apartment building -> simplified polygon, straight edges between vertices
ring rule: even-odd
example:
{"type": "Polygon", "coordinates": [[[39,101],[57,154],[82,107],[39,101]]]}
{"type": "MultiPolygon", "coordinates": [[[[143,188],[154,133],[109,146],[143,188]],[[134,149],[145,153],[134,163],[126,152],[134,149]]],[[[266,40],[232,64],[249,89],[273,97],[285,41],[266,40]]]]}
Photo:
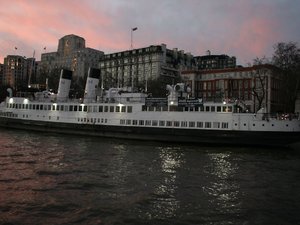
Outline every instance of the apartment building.
{"type": "Polygon", "coordinates": [[[17,55],[8,55],[8,56],[4,58],[3,71],[3,85],[6,85],[11,87],[15,90],[20,90],[27,87],[28,79],[28,61],[25,57],[17,55]]]}
{"type": "Polygon", "coordinates": [[[268,112],[284,111],[284,96],[282,95],[284,86],[282,82],[283,78],[278,68],[270,65],[259,65],[257,66],[222,69],[210,70],[204,71],[206,70],[183,71],[181,75],[183,80],[191,87],[192,91],[191,95],[198,98],[202,98],[205,101],[225,101],[231,102],[238,101],[243,103],[250,111],[255,112],[263,107],[268,112]]]}
{"type": "Polygon", "coordinates": [[[124,51],[105,55],[103,59],[101,59],[100,64],[103,82],[105,87],[132,87],[147,90],[147,82],[161,77],[162,82],[170,84],[174,83],[178,78],[179,80],[181,70],[195,69],[195,62],[192,55],[190,53],[186,53],[182,50],[175,49],[169,50],[165,44],[159,45],[152,45],[148,47],[124,51]]]}
{"type": "Polygon", "coordinates": [[[229,56],[224,54],[218,55],[211,55],[210,51],[207,51],[207,55],[194,57],[197,64],[198,69],[201,70],[212,70],[216,69],[235,68],[236,66],[236,57],[232,56],[232,57],[229,56]]]}

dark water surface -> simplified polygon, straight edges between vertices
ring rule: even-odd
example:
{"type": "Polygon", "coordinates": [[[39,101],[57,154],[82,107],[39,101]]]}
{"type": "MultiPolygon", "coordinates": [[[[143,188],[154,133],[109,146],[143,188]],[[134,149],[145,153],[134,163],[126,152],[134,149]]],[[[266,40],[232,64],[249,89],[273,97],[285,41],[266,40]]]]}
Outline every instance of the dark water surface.
{"type": "Polygon", "coordinates": [[[300,150],[271,149],[191,146],[97,138],[67,136],[1,129],[0,137],[0,224],[13,225],[27,224],[44,225],[87,224],[173,224],[188,225],[195,224],[214,225],[239,224],[243,225],[258,224],[267,224],[290,225],[300,224],[300,150]]]}

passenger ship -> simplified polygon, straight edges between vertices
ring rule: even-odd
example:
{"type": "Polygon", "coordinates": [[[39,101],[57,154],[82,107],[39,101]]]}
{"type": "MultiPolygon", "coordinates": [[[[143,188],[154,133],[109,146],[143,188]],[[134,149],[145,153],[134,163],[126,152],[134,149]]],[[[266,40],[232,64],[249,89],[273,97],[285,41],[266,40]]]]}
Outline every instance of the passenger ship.
{"type": "Polygon", "coordinates": [[[263,113],[263,109],[254,114],[242,111],[243,105],[238,102],[203,102],[199,99],[189,98],[186,94],[184,84],[168,85],[166,89],[170,92],[166,98],[150,98],[144,93],[135,93],[119,88],[112,88],[98,95],[99,87],[100,70],[91,68],[87,79],[84,98],[73,100],[68,98],[72,76],[72,71],[62,70],[57,94],[53,94],[48,91],[37,92],[30,96],[16,97],[12,96],[11,90],[8,90],[9,95],[0,107],[0,126],[2,127],[71,134],[86,135],[130,139],[207,144],[225,145],[289,147],[300,143],[300,119],[294,115],[282,116],[271,116],[263,113]]]}

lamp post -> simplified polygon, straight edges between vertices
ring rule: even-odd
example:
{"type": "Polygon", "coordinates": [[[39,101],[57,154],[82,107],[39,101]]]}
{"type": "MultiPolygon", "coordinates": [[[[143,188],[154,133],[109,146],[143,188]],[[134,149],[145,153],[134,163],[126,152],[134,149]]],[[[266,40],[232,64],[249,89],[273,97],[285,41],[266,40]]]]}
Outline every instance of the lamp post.
{"type": "MultiPolygon", "coordinates": [[[[131,71],[130,69],[131,77],[131,90],[133,93],[134,80],[134,76],[132,72],[133,67],[132,66],[131,64],[131,71]]],[[[137,30],[139,28],[135,27],[133,28],[131,28],[131,51],[133,48],[133,32],[137,30]]]]}
{"type": "Polygon", "coordinates": [[[136,31],[137,29],[137,27],[135,27],[131,29],[131,51],[133,48],[133,31],[136,31]]]}

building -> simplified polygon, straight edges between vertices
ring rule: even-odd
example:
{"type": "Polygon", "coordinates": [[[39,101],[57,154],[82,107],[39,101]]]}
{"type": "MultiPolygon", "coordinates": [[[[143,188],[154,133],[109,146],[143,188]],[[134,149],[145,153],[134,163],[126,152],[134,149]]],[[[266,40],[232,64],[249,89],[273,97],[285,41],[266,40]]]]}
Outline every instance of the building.
{"type": "Polygon", "coordinates": [[[4,65],[0,63],[0,86],[3,86],[3,75],[4,69],[4,65]]]}
{"type": "Polygon", "coordinates": [[[195,62],[192,55],[181,50],[175,49],[171,50],[167,48],[165,44],[153,45],[148,47],[124,51],[105,55],[100,64],[103,82],[105,87],[130,87],[144,89],[147,91],[147,82],[161,77],[162,82],[165,83],[171,84],[180,78],[180,70],[195,69],[195,62]]]}
{"type": "Polygon", "coordinates": [[[283,87],[282,83],[283,78],[278,68],[270,65],[251,66],[253,67],[210,70],[205,71],[201,70],[189,71],[183,71],[181,75],[183,80],[191,87],[192,91],[191,95],[198,98],[201,98],[205,101],[222,101],[239,102],[250,111],[257,112],[260,108],[264,108],[268,112],[273,112],[284,111],[284,104],[283,87]]]}
{"type": "Polygon", "coordinates": [[[17,55],[8,55],[8,56],[4,58],[3,73],[3,85],[9,86],[15,90],[20,90],[27,87],[28,81],[28,61],[25,57],[17,55]]]}
{"type": "Polygon", "coordinates": [[[194,57],[198,67],[198,70],[212,70],[216,69],[235,68],[236,66],[236,57],[232,56],[232,57],[229,56],[224,54],[220,55],[212,55],[211,56],[210,51],[207,51],[207,55],[194,57]]]}
{"type": "Polygon", "coordinates": [[[89,67],[98,67],[100,59],[103,57],[104,53],[101,51],[86,47],[85,40],[84,38],[71,34],[63,37],[59,40],[57,52],[42,53],[41,60],[38,67],[38,72],[39,76],[47,77],[54,72],[59,72],[62,68],[69,69],[73,71],[73,77],[75,81],[79,81],[79,77],[84,79],[87,75],[89,67]]]}
{"type": "Polygon", "coordinates": [[[298,90],[297,95],[296,101],[295,104],[295,113],[298,113],[299,116],[300,112],[300,90],[298,90]]]}

